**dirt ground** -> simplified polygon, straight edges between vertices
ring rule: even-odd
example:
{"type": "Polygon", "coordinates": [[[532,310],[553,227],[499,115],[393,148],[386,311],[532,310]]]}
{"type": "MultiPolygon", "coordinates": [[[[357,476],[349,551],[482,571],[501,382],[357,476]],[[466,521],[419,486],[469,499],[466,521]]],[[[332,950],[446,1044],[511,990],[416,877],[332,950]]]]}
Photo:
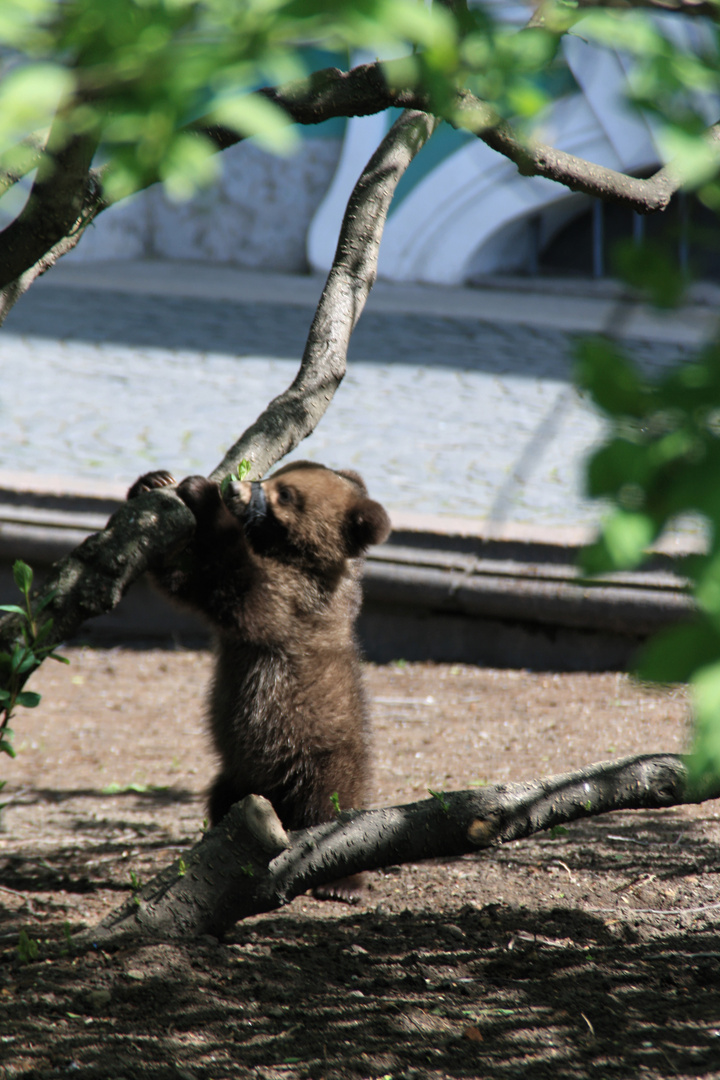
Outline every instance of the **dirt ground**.
{"type": "MultiPolygon", "coordinates": [[[[211,658],[199,652],[67,649],[71,667],[46,663],[31,685],[43,694],[42,706],[15,719],[17,760],[0,759],[6,783],[0,840],[0,1077],[134,1080],[249,1077],[267,1080],[314,1078],[406,1078],[720,1077],[720,827],[717,803],[660,812],[620,813],[471,857],[399,867],[371,875],[365,901],[357,908],[299,898],[283,910],[242,923],[222,943],[210,938],[179,945],[162,943],[78,956],[48,954],[69,932],[96,922],[129,896],[133,876],[143,882],[199,837],[204,815],[203,794],[214,769],[202,722],[202,700],[211,658]]],[[[533,777],[640,751],[677,751],[687,744],[687,708],[682,694],[640,688],[621,675],[557,675],[403,663],[367,669],[377,744],[373,805],[403,802],[441,791],[533,777]]]]}

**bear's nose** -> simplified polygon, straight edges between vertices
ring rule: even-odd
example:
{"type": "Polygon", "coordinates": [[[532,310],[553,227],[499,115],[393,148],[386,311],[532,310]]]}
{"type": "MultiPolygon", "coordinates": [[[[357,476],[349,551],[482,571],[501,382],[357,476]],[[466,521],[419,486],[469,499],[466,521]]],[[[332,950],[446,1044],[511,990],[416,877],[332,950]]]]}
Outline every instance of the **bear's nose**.
{"type": "Polygon", "coordinates": [[[252,486],[250,482],[244,481],[234,481],[227,485],[225,496],[227,500],[237,500],[243,505],[248,505],[252,497],[252,486]]]}

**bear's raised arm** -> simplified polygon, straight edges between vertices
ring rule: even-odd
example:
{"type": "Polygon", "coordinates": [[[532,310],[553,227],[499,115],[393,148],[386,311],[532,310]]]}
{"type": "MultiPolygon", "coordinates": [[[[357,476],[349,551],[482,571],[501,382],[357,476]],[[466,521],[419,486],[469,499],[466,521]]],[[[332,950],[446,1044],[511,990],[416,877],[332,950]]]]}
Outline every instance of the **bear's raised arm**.
{"type": "MultiPolygon", "coordinates": [[[[381,505],[368,497],[364,483],[356,473],[335,471],[311,462],[295,462],[280,469],[263,481],[230,482],[223,493],[218,484],[200,476],[187,477],[175,490],[196,517],[195,535],[184,551],[152,569],[154,579],[163,591],[203,613],[219,630],[241,635],[244,643],[296,650],[306,633],[324,634],[329,646],[350,638],[360,599],[358,561],[370,546],[384,541],[390,530],[389,518],[381,505]]],[[[160,470],[141,477],[130,489],[128,498],[175,484],[171,474],[160,470]]]]}
{"type": "MultiPolygon", "coordinates": [[[[164,593],[194,608],[222,627],[233,629],[237,624],[237,602],[242,591],[243,572],[247,559],[247,544],[240,522],[224,504],[219,485],[201,476],[190,476],[177,485],[177,494],[193,513],[196,521],[195,535],[189,545],[169,562],[151,569],[153,580],[164,593]]],[[[128,491],[129,500],[154,489],[176,485],[170,472],[159,470],[141,476],[128,491]]]]}

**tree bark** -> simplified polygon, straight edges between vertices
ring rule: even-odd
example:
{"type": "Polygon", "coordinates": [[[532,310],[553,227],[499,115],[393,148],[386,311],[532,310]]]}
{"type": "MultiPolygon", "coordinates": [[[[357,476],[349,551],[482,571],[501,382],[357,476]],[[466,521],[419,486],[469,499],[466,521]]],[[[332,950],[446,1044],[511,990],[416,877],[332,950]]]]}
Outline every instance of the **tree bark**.
{"type": "Polygon", "coordinates": [[[78,937],[81,944],[105,944],[128,935],[172,938],[208,934],[220,937],[240,919],[281,907],[309,889],[354,873],[430,858],[460,856],[526,837],[558,825],[616,810],[657,809],[718,796],[720,789],[698,796],[688,791],[686,767],[680,757],[659,753],[594,764],[577,771],[525,783],[497,784],[479,791],[437,793],[429,800],[376,810],[342,812],[335,821],[286,835],[268,800],[252,795],[235,805],[225,819],[184,856],[162,872],[101,923],[78,937]]]}
{"type": "Polygon", "coordinates": [[[440,121],[426,113],[407,111],[396,121],[365,168],[352,193],[344,216],[334,260],[312,322],[299,371],[290,387],[277,397],[228,452],[210,476],[217,481],[237,469],[240,460],[247,459],[252,464],[251,479],[263,476],[269,467],[292,450],[313,431],[324,414],[345,374],[348,348],[352,332],[363,310],[376,276],[379,248],[389,207],[398,183],[412,160],[432,134],[440,121]]]}
{"type": "Polygon", "coordinates": [[[90,179],[90,169],[98,144],[97,138],[87,135],[75,136],[55,151],[52,130],[38,167],[38,173],[25,206],[16,219],[0,232],[0,289],[3,289],[40,260],[60,242],[71,233],[82,214],[90,193],[94,191],[95,181],[90,179]]]}

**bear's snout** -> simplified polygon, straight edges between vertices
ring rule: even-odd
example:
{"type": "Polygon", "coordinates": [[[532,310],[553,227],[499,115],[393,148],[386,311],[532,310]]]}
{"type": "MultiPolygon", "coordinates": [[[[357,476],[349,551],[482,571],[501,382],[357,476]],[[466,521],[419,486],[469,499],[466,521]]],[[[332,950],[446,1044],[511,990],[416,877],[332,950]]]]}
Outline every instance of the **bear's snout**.
{"type": "Polygon", "coordinates": [[[226,486],[225,493],[225,498],[226,502],[238,502],[245,507],[250,503],[252,495],[252,486],[251,482],[243,481],[233,481],[226,486]]]}

